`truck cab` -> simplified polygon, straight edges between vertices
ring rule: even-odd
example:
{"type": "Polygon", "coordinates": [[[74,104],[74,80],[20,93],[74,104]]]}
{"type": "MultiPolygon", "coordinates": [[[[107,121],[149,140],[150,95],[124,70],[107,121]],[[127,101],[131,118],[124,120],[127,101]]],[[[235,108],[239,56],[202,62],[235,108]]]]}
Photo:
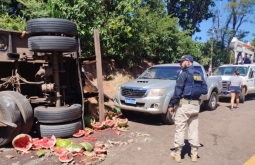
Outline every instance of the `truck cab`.
{"type": "Polygon", "coordinates": [[[222,77],[222,91],[219,96],[220,98],[229,97],[230,97],[230,93],[227,89],[227,84],[229,80],[230,77],[233,76],[235,70],[239,70],[240,74],[239,76],[242,78],[243,82],[243,89],[240,95],[240,101],[241,103],[245,102],[245,97],[247,94],[251,94],[255,93],[255,80],[254,76],[255,72],[255,64],[248,64],[238,65],[226,64],[228,65],[223,65],[219,67],[214,71],[213,75],[217,75],[222,77]]]}
{"type": "MultiPolygon", "coordinates": [[[[180,64],[176,63],[177,64],[167,64],[155,65],[151,67],[146,70],[136,79],[129,82],[124,83],[119,86],[115,94],[114,105],[120,109],[124,115],[128,115],[128,112],[132,111],[153,114],[157,114],[161,115],[163,122],[167,124],[175,124],[171,117],[169,117],[168,111],[167,111],[170,99],[171,99],[174,93],[177,77],[178,79],[181,69],[180,64]]],[[[202,95],[199,99],[203,100],[204,104],[208,110],[213,110],[217,108],[218,95],[221,93],[221,88],[222,82],[220,76],[210,76],[208,77],[203,66],[195,61],[193,63],[194,68],[203,74],[204,78],[207,83],[208,88],[208,92],[206,95],[202,95]]]]}

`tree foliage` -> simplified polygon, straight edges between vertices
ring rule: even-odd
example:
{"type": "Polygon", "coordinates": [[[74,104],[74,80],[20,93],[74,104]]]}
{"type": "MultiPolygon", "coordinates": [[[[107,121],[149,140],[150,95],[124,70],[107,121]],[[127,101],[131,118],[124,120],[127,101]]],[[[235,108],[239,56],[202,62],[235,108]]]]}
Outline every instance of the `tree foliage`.
{"type": "Polygon", "coordinates": [[[200,29],[199,24],[204,20],[206,20],[212,17],[213,17],[213,13],[211,12],[210,7],[214,7],[215,5],[214,1],[212,0],[165,0],[166,5],[168,14],[179,19],[179,23],[181,27],[185,30],[192,30],[192,35],[196,32],[200,32],[200,29]]]}
{"type": "MultiPolygon", "coordinates": [[[[13,22],[20,18],[20,24],[18,30],[24,30],[24,21],[35,18],[47,17],[64,18],[76,22],[78,28],[83,57],[94,55],[94,50],[93,29],[99,29],[100,33],[101,50],[103,58],[107,60],[113,58],[120,65],[129,67],[140,64],[143,59],[148,59],[157,63],[161,63],[174,62],[185,53],[192,54],[196,60],[200,60],[202,63],[207,64],[208,60],[201,50],[204,45],[191,40],[190,34],[194,31],[189,24],[185,27],[192,30],[180,30],[180,19],[168,14],[165,9],[165,3],[161,0],[97,0],[93,1],[89,0],[76,0],[72,1],[68,0],[23,0],[11,1],[5,0],[5,13],[13,14],[8,16],[13,22]],[[10,9],[11,4],[16,12],[7,12],[6,10],[10,9]]],[[[197,21],[193,21],[194,25],[203,19],[207,18],[205,12],[197,21]]],[[[5,26],[6,29],[14,29],[10,27],[5,26]]],[[[185,26],[183,21],[182,26],[185,26]]]]}

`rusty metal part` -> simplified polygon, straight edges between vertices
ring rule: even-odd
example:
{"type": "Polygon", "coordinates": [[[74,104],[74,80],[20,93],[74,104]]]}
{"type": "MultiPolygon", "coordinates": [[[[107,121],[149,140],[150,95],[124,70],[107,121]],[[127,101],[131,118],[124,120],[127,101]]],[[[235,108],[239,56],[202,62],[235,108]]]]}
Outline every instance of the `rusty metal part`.
{"type": "Polygon", "coordinates": [[[54,84],[50,83],[48,84],[42,84],[41,86],[42,92],[47,93],[48,93],[54,92],[54,84]]]}
{"type": "Polygon", "coordinates": [[[57,52],[54,52],[53,55],[53,61],[54,77],[55,89],[56,103],[56,107],[60,107],[61,106],[61,102],[60,87],[59,72],[58,56],[57,52]]]}
{"type": "Polygon", "coordinates": [[[52,67],[48,66],[42,66],[38,71],[35,76],[37,76],[38,75],[42,77],[47,76],[51,76],[53,72],[52,69],[52,67]]]}

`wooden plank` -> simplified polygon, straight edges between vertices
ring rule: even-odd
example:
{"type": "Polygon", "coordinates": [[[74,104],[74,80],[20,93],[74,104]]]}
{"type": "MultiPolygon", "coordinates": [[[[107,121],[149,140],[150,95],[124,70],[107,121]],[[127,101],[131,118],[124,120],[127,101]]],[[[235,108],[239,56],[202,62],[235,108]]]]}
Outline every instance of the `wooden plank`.
{"type": "Polygon", "coordinates": [[[88,64],[95,63],[97,61],[95,60],[91,61],[83,61],[83,64],[88,64]]]}
{"type": "Polygon", "coordinates": [[[103,84],[102,75],[102,67],[101,50],[100,46],[99,31],[96,29],[94,29],[94,41],[95,47],[96,61],[97,77],[97,81],[99,102],[99,121],[102,122],[105,120],[104,100],[103,84]]]}

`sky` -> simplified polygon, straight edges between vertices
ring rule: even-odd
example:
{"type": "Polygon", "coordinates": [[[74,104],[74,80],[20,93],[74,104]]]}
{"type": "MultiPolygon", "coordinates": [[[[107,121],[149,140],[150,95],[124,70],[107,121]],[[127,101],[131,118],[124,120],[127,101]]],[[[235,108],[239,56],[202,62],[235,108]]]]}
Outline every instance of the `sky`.
{"type": "MultiPolygon", "coordinates": [[[[200,25],[201,32],[197,32],[193,35],[193,39],[194,41],[196,37],[201,37],[201,40],[196,40],[199,42],[205,42],[210,39],[211,36],[208,36],[208,30],[212,28],[212,23],[213,25],[212,19],[208,19],[208,20],[203,21],[200,25]]],[[[251,35],[254,34],[255,34],[255,24],[247,23],[243,23],[241,27],[239,28],[241,29],[250,31],[249,35],[242,40],[245,42],[253,42],[251,41],[255,38],[251,35]]],[[[224,9],[227,3],[227,0],[222,0],[221,3],[221,7],[220,6],[220,1],[218,0],[219,1],[215,1],[216,6],[219,10],[221,8],[220,13],[221,13],[222,17],[222,23],[226,22],[225,21],[226,13],[224,13],[224,9]]]]}

